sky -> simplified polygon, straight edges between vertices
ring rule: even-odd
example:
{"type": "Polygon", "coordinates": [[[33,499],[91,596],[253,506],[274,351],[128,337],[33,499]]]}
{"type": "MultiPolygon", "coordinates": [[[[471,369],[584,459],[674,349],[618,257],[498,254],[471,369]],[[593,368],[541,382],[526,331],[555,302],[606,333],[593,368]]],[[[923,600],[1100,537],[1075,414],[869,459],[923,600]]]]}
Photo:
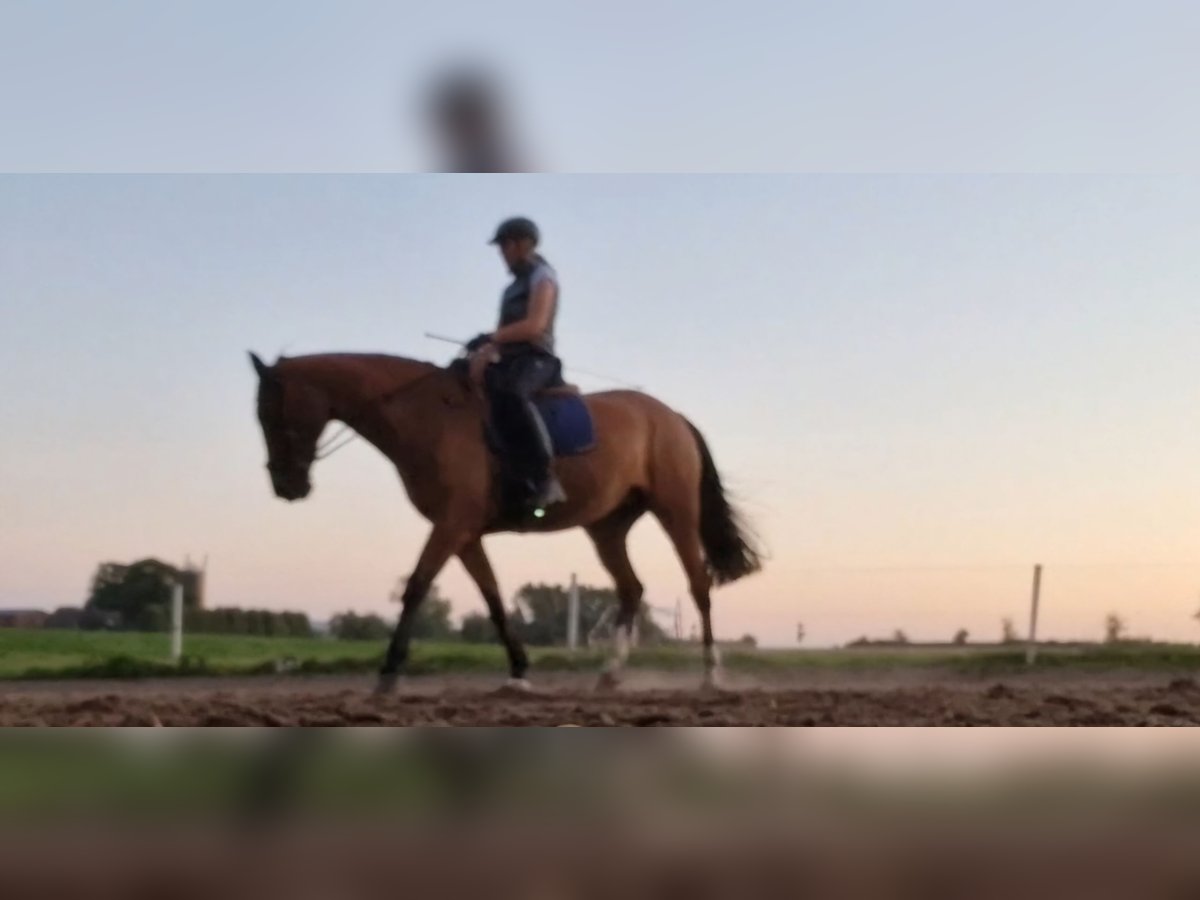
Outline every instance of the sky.
{"type": "Polygon", "coordinates": [[[517,0],[501,4],[462,0],[415,5],[372,0],[174,0],[7,0],[0,8],[0,170],[12,172],[307,172],[426,171],[432,156],[418,113],[428,79],[450,62],[469,60],[493,69],[512,92],[521,136],[539,168],[575,172],[1193,172],[1200,153],[1200,119],[1190,114],[1200,73],[1200,7],[1186,0],[1015,0],[1002,3],[964,3],[959,0],[824,0],[716,2],[712,0],[611,0],[602,4],[517,0]]]}
{"type": "MultiPolygon", "coordinates": [[[[209,558],[209,603],[304,610],[319,619],[348,608],[394,615],[388,590],[413,565],[426,531],[385,459],[360,442],[315,465],[313,496],[290,506],[271,494],[254,406],[255,376],[245,356],[361,349],[445,361],[454,350],[422,339],[423,331],[469,336],[493,323],[506,274],[486,238],[505,215],[534,216],[563,283],[558,340],[571,377],[590,390],[605,383],[570,371],[571,364],[638,383],[695,421],[770,553],[764,573],[715,593],[717,635],[787,646],[803,621],[809,645],[826,645],[903,628],[912,639],[947,639],[961,626],[980,639],[995,638],[1006,615],[1024,630],[1033,563],[1044,563],[1041,635],[1098,638],[1105,613],[1120,612],[1134,634],[1189,640],[1200,638],[1200,503],[1196,338],[1200,327],[1200,179],[1185,176],[1019,175],[469,175],[0,175],[0,414],[0,607],[79,605],[96,565],[105,560],[209,558]]],[[[527,581],[606,583],[583,533],[488,539],[506,595],[527,581]]],[[[685,623],[695,622],[680,569],[655,523],[634,530],[631,552],[652,604],[668,607],[684,596],[685,623]]],[[[456,562],[438,583],[460,614],[484,608],[456,562]]]]}

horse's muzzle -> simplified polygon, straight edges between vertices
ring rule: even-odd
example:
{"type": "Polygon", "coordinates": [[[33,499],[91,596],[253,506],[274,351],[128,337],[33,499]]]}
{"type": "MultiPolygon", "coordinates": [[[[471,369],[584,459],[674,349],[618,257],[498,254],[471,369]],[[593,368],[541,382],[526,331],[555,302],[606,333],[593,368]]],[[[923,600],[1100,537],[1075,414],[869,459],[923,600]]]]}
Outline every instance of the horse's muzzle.
{"type": "Polygon", "coordinates": [[[307,497],[311,492],[311,485],[305,484],[298,488],[284,492],[277,492],[280,497],[290,502],[301,500],[307,497]]]}
{"type": "Polygon", "coordinates": [[[297,477],[289,476],[280,476],[272,474],[272,487],[277,497],[292,502],[306,498],[311,492],[312,487],[310,481],[306,475],[297,477]]]}

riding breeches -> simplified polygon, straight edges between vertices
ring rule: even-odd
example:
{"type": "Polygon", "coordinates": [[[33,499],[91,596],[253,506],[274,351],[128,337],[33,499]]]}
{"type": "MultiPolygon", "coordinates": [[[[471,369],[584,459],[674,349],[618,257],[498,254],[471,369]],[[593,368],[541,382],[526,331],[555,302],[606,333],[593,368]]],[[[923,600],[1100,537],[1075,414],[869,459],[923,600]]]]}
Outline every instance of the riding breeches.
{"type": "Polygon", "coordinates": [[[492,419],[495,430],[505,446],[505,454],[520,476],[536,485],[546,482],[553,458],[553,445],[532,397],[540,391],[561,381],[561,362],[553,355],[542,352],[527,352],[504,357],[485,371],[485,386],[490,402],[492,419]]]}

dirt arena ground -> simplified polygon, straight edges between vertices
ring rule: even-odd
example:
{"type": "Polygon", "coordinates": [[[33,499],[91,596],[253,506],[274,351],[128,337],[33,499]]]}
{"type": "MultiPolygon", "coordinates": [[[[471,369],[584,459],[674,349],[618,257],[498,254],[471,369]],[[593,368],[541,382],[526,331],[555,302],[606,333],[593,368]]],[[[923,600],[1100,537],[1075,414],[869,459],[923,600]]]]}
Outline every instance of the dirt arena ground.
{"type": "Polygon", "coordinates": [[[0,726],[199,726],[284,725],[617,726],[785,726],[1152,725],[1175,726],[1200,725],[1200,684],[1190,676],[1165,673],[1095,673],[1045,672],[974,681],[931,671],[905,671],[871,673],[809,673],[768,682],[730,674],[726,691],[711,694],[697,689],[695,676],[631,672],[620,692],[596,693],[590,676],[559,674],[539,676],[534,695],[514,696],[496,692],[500,679],[472,676],[411,679],[393,696],[378,700],[369,695],[371,680],[359,676],[307,678],[293,677],[228,680],[9,683],[0,687],[0,726]]]}

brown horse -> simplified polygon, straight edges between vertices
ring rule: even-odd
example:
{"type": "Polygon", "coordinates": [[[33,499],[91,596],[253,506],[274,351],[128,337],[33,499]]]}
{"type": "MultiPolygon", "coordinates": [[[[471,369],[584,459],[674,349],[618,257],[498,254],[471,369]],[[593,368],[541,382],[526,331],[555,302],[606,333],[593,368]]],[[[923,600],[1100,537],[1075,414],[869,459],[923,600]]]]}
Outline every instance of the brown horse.
{"type": "Polygon", "coordinates": [[[326,354],[287,358],[268,366],[253,353],[249,354],[260,379],[256,407],[268,450],[267,467],[276,496],[294,502],[311,491],[310,474],[322,432],[331,419],[345,423],[392,461],[414,506],[433,526],[403,594],[401,612],[381,670],[378,691],[392,690],[407,659],[414,615],[435,578],[451,557],[457,556],[481,592],[509,660],[511,685],[526,687],[526,651],[508,626],[499,587],[482,543],[483,536],[502,531],[556,531],[582,526],[593,542],[603,565],[614,579],[620,603],[613,651],[602,676],[602,683],[615,685],[628,653],[631,629],[644,592],[627,555],[626,538],[633,524],[648,511],[657,518],[677,551],[702,620],[706,685],[714,686],[719,662],[711,625],[710,586],[736,580],[760,569],[760,556],[728,499],[703,436],[684,417],[652,397],[636,391],[608,391],[585,396],[598,436],[595,448],[582,455],[555,460],[555,469],[569,500],[550,508],[544,518],[514,525],[499,518],[496,462],[483,437],[484,399],[458,372],[429,363],[382,355],[326,354]]]}

